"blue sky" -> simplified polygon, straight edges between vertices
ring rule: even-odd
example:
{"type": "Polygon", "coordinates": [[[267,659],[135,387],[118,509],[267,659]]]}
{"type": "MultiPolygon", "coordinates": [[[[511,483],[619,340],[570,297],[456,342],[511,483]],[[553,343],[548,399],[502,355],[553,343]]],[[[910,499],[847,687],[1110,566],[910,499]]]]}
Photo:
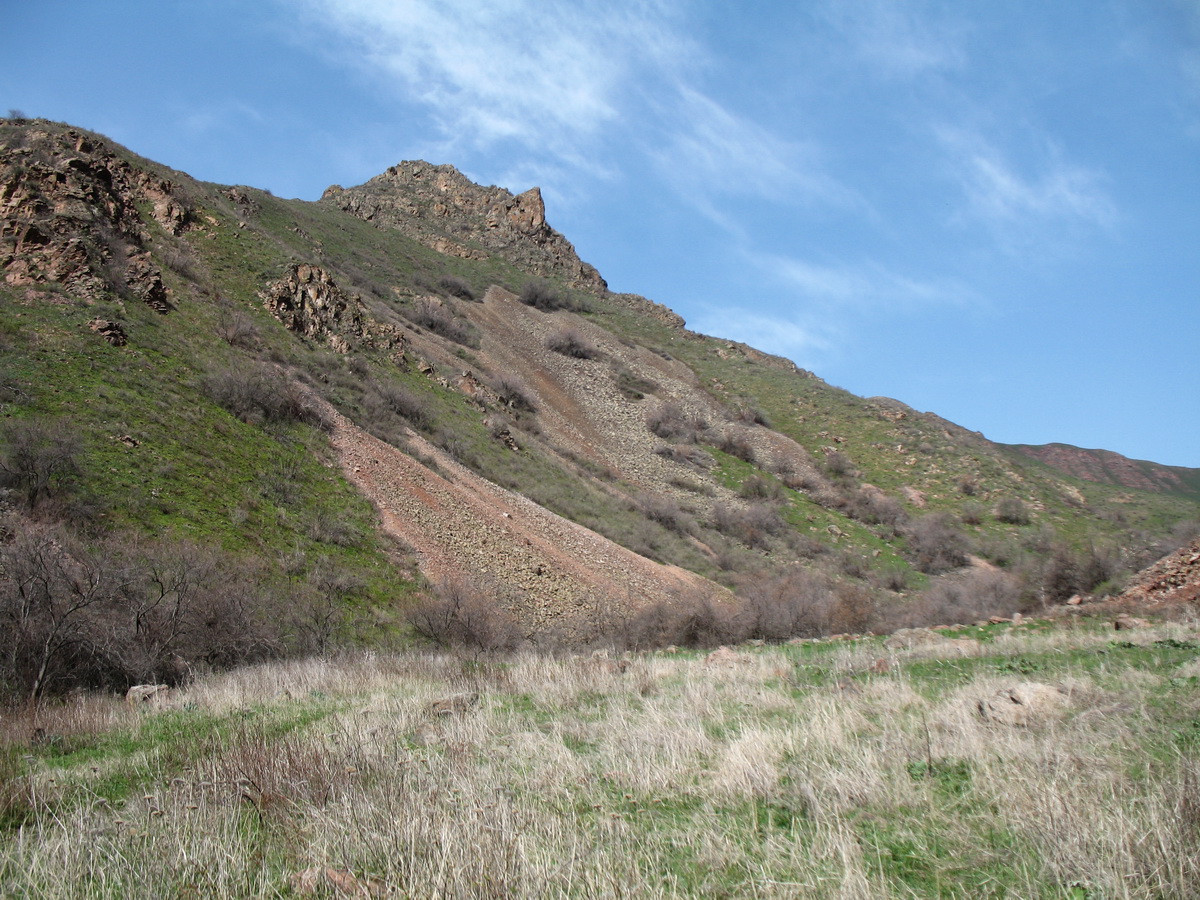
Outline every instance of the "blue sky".
{"type": "Polygon", "coordinates": [[[1200,468],[1200,4],[1197,0],[1007,0],[1003,3],[884,0],[604,0],[232,0],[3,1],[8,39],[0,63],[0,106],[96,129],[142,154],[206,180],[266,187],[281,196],[316,199],[328,184],[358,185],[403,158],[452,163],[480,183],[543,188],[549,220],[616,289],[644,294],[677,310],[693,329],[780,353],[855,394],[891,396],[1004,442],[1063,442],[1200,468]]]}

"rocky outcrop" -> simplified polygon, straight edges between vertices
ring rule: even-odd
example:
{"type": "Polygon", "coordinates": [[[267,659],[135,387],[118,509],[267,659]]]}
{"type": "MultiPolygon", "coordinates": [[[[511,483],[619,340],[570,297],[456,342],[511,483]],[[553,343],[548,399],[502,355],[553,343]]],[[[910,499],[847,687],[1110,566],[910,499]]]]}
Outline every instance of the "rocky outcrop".
{"type": "Polygon", "coordinates": [[[373,322],[366,314],[360,297],[345,292],[337,286],[329,272],[320,267],[307,264],[294,264],[285,276],[259,293],[265,308],[289,330],[311,341],[323,344],[340,353],[347,353],[357,345],[392,351],[394,357],[402,356],[405,342],[402,332],[396,326],[373,322]]]}
{"type": "Polygon", "coordinates": [[[608,288],[596,268],[580,260],[571,242],[547,224],[541,190],[535,187],[517,195],[498,187],[483,187],[470,181],[454,167],[409,160],[392,167],[383,174],[358,187],[347,189],[334,185],[326,190],[321,200],[383,227],[394,228],[442,253],[465,258],[481,259],[496,255],[533,274],[558,279],[584,290],[602,294],[608,288]]]}
{"type": "Polygon", "coordinates": [[[1138,573],[1124,592],[1117,598],[1117,602],[1137,606],[1155,606],[1165,604],[1194,603],[1200,599],[1200,539],[1197,539],[1138,573]]]}
{"type": "Polygon", "coordinates": [[[176,235],[186,228],[191,218],[186,204],[177,196],[173,183],[131,165],[103,143],[75,130],[57,131],[30,128],[12,134],[0,148],[0,269],[7,284],[18,286],[56,285],[83,299],[92,300],[113,292],[137,298],[163,314],[171,308],[162,274],[146,250],[149,235],[139,209],[144,207],[163,230],[176,235]]]}

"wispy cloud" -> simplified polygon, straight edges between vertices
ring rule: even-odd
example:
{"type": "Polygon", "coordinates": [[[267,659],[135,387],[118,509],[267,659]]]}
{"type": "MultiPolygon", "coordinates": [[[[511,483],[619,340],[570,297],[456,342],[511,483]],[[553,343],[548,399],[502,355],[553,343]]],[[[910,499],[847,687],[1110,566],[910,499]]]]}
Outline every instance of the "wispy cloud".
{"type": "Polygon", "coordinates": [[[826,314],[835,309],[872,309],[896,312],[924,310],[931,306],[977,306],[982,301],[971,287],[953,279],[920,279],[897,272],[879,263],[871,262],[826,265],[795,257],[749,251],[745,254],[748,267],[764,280],[773,281],[791,292],[799,302],[826,314]]]}
{"type": "Polygon", "coordinates": [[[479,148],[511,142],[581,167],[593,166],[597,157],[585,150],[618,122],[628,102],[630,86],[644,73],[671,66],[688,52],[686,39],[673,29],[669,4],[653,2],[600,4],[581,11],[566,4],[508,0],[487,3],[468,0],[306,0],[311,14],[356,48],[358,64],[387,83],[406,101],[417,100],[435,118],[447,144],[479,148]]]}
{"type": "Polygon", "coordinates": [[[918,316],[927,314],[932,307],[982,308],[987,305],[974,288],[953,279],[921,279],[899,273],[877,263],[826,265],[795,257],[744,250],[745,267],[751,281],[758,282],[771,296],[773,304],[753,303],[747,307],[725,304],[710,304],[688,323],[693,330],[738,340],[791,359],[808,368],[818,367],[839,353],[847,334],[855,331],[855,321],[864,318],[918,316]],[[777,309],[772,313],[762,312],[770,304],[777,309]]]}
{"type": "Polygon", "coordinates": [[[1108,227],[1116,221],[1118,211],[1105,188],[1106,178],[1102,172],[1071,163],[1052,145],[1045,150],[1031,172],[1021,172],[1001,149],[979,135],[956,128],[944,127],[937,130],[938,137],[950,163],[950,171],[963,192],[966,216],[981,222],[1006,242],[1017,246],[1039,240],[1047,227],[1108,227]]]}
{"type": "Polygon", "coordinates": [[[836,340],[836,327],[830,322],[819,322],[797,314],[770,314],[758,309],[750,309],[738,306],[721,305],[704,307],[700,314],[688,322],[688,327],[694,331],[744,343],[761,350],[788,358],[809,369],[835,346],[836,340]]]}
{"type": "Polygon", "coordinates": [[[855,59],[886,75],[909,78],[932,71],[955,68],[965,64],[965,54],[961,46],[960,28],[951,17],[923,14],[919,4],[896,2],[892,0],[828,0],[823,9],[824,16],[850,45],[855,59]]]}
{"type": "Polygon", "coordinates": [[[492,154],[493,165],[514,174],[539,173],[554,181],[542,185],[562,195],[580,175],[603,179],[616,177],[615,161],[633,151],[651,163],[667,183],[704,214],[733,230],[738,227],[719,202],[734,197],[816,201],[845,205],[862,201],[826,173],[816,144],[782,138],[770,128],[730,109],[703,87],[704,73],[714,62],[713,51],[697,42],[689,29],[688,5],[678,0],[620,0],[586,5],[526,0],[304,0],[310,16],[340,38],[336,58],[344,64],[346,44],[354,48],[351,57],[368,76],[385,82],[402,102],[420,104],[441,134],[440,150],[461,160],[465,149],[492,154]]]}

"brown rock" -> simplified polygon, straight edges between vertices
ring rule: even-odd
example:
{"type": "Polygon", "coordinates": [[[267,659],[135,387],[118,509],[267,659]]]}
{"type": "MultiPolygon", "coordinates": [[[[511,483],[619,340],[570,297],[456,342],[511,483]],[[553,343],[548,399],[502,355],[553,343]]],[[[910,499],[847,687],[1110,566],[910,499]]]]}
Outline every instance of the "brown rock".
{"type": "Polygon", "coordinates": [[[745,657],[741,654],[727,646],[722,646],[707,655],[705,659],[705,665],[710,666],[729,666],[739,664],[747,661],[745,657]]]}
{"type": "Polygon", "coordinates": [[[479,702],[480,696],[477,692],[470,692],[455,695],[435,701],[429,705],[428,709],[431,714],[438,716],[447,716],[464,713],[479,702]]]}
{"type": "Polygon", "coordinates": [[[1115,630],[1130,630],[1147,627],[1151,624],[1148,620],[1126,614],[1122,614],[1115,619],[1113,625],[1115,630]]]}
{"type": "Polygon", "coordinates": [[[126,346],[128,337],[119,323],[98,318],[87,322],[89,328],[103,337],[110,344],[114,346],[126,346]]]}
{"type": "Polygon", "coordinates": [[[1024,682],[1000,690],[990,697],[977,701],[977,709],[982,718],[987,721],[1010,726],[1027,726],[1060,714],[1070,703],[1069,695],[1061,688],[1047,684],[1034,682],[1024,682]]]}

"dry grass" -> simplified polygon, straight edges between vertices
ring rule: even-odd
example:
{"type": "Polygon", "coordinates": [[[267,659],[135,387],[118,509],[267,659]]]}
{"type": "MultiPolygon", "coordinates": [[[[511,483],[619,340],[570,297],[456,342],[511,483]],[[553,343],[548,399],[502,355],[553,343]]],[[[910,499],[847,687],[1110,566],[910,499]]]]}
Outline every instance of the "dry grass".
{"type": "Polygon", "coordinates": [[[1200,702],[1196,698],[1196,632],[1188,626],[1156,626],[1125,642],[1099,627],[1047,630],[1036,624],[884,645],[881,639],[742,648],[714,655],[519,656],[471,661],[448,655],[371,656],[259,666],[203,679],[154,709],[91,697],[43,711],[39,743],[19,718],[4,718],[5,798],[22,816],[10,815],[0,861],[0,895],[45,897],[288,896],[307,891],[299,875],[317,866],[335,870],[347,896],[562,897],[1196,897],[1200,891],[1200,702]],[[1023,680],[1053,684],[1066,700],[1013,727],[980,717],[978,702],[1023,680]],[[435,713],[433,702],[463,697],[450,714],[435,713]]]}

